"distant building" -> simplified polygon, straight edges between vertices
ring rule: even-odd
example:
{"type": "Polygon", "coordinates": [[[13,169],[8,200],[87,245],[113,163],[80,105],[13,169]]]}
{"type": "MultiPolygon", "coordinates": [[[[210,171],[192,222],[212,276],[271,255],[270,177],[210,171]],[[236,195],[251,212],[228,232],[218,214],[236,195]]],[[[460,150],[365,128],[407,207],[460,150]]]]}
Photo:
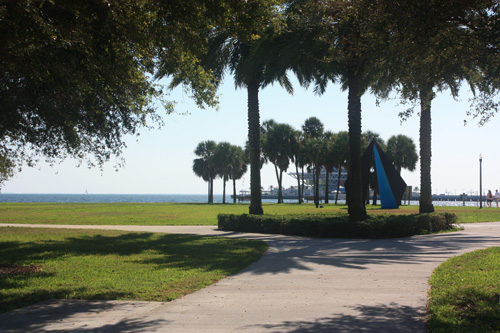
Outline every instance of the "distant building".
{"type": "MultiPolygon", "coordinates": [[[[334,168],[333,172],[329,174],[328,184],[328,189],[330,193],[336,193],[339,180],[339,174],[338,169],[334,168]]],[[[311,195],[313,194],[312,189],[314,183],[313,181],[315,176],[312,171],[310,172],[304,172],[304,185],[311,191],[311,195]]],[[[326,171],[323,167],[320,172],[319,181],[319,189],[320,195],[324,195],[326,187],[326,171]]],[[[345,193],[344,185],[347,178],[347,172],[345,169],[341,169],[340,182],[340,193],[345,193]]],[[[293,178],[297,179],[297,173],[287,173],[293,178]]],[[[303,173],[299,172],[299,179],[302,185],[302,174],[303,173]]],[[[304,195],[308,195],[308,193],[304,193],[304,195]]]]}

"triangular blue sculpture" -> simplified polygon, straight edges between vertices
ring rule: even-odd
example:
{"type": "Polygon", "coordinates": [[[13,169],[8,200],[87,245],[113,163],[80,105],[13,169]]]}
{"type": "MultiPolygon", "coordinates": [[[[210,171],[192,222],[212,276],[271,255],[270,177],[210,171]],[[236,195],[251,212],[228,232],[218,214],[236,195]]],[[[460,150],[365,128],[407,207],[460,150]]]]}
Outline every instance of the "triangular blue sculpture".
{"type": "Polygon", "coordinates": [[[406,189],[406,184],[399,174],[390,160],[380,147],[377,142],[373,139],[368,147],[362,157],[362,185],[364,196],[364,200],[366,201],[368,194],[370,169],[372,160],[375,159],[375,166],[381,202],[381,207],[384,209],[394,209],[398,208],[402,198],[406,189]]]}

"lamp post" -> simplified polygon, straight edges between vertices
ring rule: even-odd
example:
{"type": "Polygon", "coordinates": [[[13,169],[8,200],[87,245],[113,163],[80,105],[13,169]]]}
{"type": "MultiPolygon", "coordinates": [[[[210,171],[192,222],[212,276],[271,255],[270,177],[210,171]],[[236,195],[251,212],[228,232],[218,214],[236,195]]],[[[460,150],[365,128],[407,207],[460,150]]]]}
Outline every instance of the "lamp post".
{"type": "Polygon", "coordinates": [[[480,154],[479,157],[480,175],[480,181],[479,188],[480,186],[479,201],[479,208],[482,208],[482,154],[480,154]]]}

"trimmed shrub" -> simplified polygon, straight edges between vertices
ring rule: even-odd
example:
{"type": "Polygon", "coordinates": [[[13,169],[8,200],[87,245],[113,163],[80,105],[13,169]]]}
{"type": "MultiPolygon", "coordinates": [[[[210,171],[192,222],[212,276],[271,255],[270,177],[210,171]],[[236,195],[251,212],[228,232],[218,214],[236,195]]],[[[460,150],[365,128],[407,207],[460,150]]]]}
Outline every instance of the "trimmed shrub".
{"type": "Polygon", "coordinates": [[[314,237],[343,238],[355,238],[370,239],[405,237],[453,230],[458,217],[451,213],[431,213],[433,214],[395,215],[372,215],[368,217],[367,221],[349,222],[347,214],[329,215],[245,215],[218,214],[218,227],[220,230],[274,234],[279,234],[314,237]]]}

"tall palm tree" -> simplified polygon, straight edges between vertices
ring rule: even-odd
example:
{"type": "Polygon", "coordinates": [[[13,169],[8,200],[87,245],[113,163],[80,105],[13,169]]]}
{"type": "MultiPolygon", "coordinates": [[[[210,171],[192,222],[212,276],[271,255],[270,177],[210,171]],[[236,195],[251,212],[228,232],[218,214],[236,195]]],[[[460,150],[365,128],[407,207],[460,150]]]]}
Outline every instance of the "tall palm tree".
{"type": "MultiPolygon", "coordinates": [[[[410,171],[414,171],[416,167],[418,160],[418,155],[416,150],[416,146],[411,138],[402,134],[391,136],[387,142],[386,154],[393,163],[398,173],[401,174],[401,170],[404,168],[410,171]]],[[[401,205],[401,201],[399,204],[401,205]]]]}
{"type": "Polygon", "coordinates": [[[379,59],[384,55],[381,51],[391,30],[381,25],[386,21],[383,10],[384,6],[378,6],[378,1],[368,0],[348,1],[340,0],[309,2],[296,0],[291,2],[287,9],[298,15],[289,15],[293,19],[288,23],[292,29],[296,28],[302,38],[295,47],[301,53],[292,68],[298,78],[300,83],[306,86],[312,82],[316,84],[316,93],[324,93],[328,82],[339,80],[342,84],[342,88],[348,91],[349,161],[349,185],[347,189],[347,202],[350,221],[361,221],[367,218],[366,210],[363,200],[361,173],[361,98],[376,76],[375,74],[382,70],[379,59]],[[305,48],[299,47],[306,43],[311,47],[305,48]]]}
{"type": "Polygon", "coordinates": [[[209,169],[207,165],[207,162],[202,158],[198,158],[193,160],[193,167],[192,167],[194,174],[206,181],[208,185],[208,204],[212,203],[211,194],[212,193],[211,188],[211,183],[209,173],[209,169]]]}
{"type": "MultiPolygon", "coordinates": [[[[372,204],[376,206],[379,191],[378,182],[377,176],[375,172],[375,162],[373,159],[371,162],[369,177],[368,181],[369,183],[369,187],[373,189],[373,199],[372,204]]],[[[385,142],[378,133],[368,130],[362,134],[362,143],[364,150],[368,147],[372,140],[375,140],[384,151],[385,149],[385,142]]],[[[369,194],[367,193],[366,203],[369,204],[369,194]]]]}
{"type": "Polygon", "coordinates": [[[324,132],[324,125],[317,117],[311,117],[306,119],[302,127],[302,129],[306,136],[306,142],[305,147],[308,163],[313,171],[314,195],[314,200],[317,206],[318,205],[320,196],[319,195],[319,177],[321,172],[321,168],[323,164],[323,155],[325,152],[325,147],[324,142],[322,139],[324,132]]]}
{"type": "Polygon", "coordinates": [[[307,134],[309,137],[314,138],[318,138],[324,135],[324,126],[322,122],[316,117],[311,117],[307,119],[306,119],[302,127],[303,132],[307,134]]]}
{"type": "Polygon", "coordinates": [[[223,181],[223,194],[222,203],[225,204],[226,202],[226,183],[230,177],[231,173],[232,161],[232,156],[233,146],[228,142],[219,142],[217,146],[213,156],[217,174],[223,181]]]}
{"type": "MultiPolygon", "coordinates": [[[[378,81],[389,87],[386,92],[397,85],[403,99],[415,101],[420,104],[420,185],[421,191],[419,213],[433,213],[431,174],[431,104],[437,93],[448,89],[453,97],[457,98],[461,83],[466,81],[474,91],[484,89],[481,80],[485,73],[484,69],[489,67],[493,40],[482,40],[481,31],[490,30],[493,25],[498,25],[488,20],[493,14],[492,8],[499,6],[497,1],[469,0],[471,1],[413,1],[403,3],[406,9],[402,16],[399,3],[387,8],[395,20],[400,20],[400,24],[394,26],[388,45],[388,51],[392,56],[387,63],[388,67],[385,72],[389,77],[378,81]],[[483,22],[487,25],[493,23],[489,28],[484,29],[483,22]]],[[[401,114],[403,120],[413,113],[412,108],[401,114]]]]}
{"type": "Polygon", "coordinates": [[[326,144],[325,140],[321,137],[308,137],[305,142],[305,148],[309,166],[307,170],[311,170],[313,174],[314,194],[314,201],[317,207],[320,201],[319,182],[321,171],[324,161],[324,156],[326,149],[326,144]]]}
{"type": "Polygon", "coordinates": [[[406,169],[410,171],[414,171],[416,167],[418,160],[418,156],[415,144],[411,138],[402,134],[394,135],[389,138],[387,142],[386,149],[386,153],[394,165],[400,175],[402,169],[406,169]]]}
{"type": "Polygon", "coordinates": [[[294,143],[292,157],[292,161],[294,162],[295,166],[297,181],[297,190],[298,202],[299,204],[303,203],[303,198],[304,176],[304,167],[307,162],[304,157],[305,157],[304,141],[305,139],[303,133],[297,130],[294,133],[294,143]],[[301,180],[299,172],[299,167],[302,168],[302,182],[301,180]]]}
{"type": "Polygon", "coordinates": [[[329,131],[324,132],[323,140],[325,141],[325,151],[323,157],[323,165],[325,169],[326,173],[325,194],[325,204],[329,204],[329,176],[333,171],[336,164],[336,157],[334,154],[334,147],[336,135],[329,131]]]}
{"type": "Polygon", "coordinates": [[[233,182],[233,203],[236,203],[237,194],[236,191],[236,181],[242,178],[247,171],[248,161],[248,157],[246,151],[242,148],[238,146],[232,146],[232,153],[230,177],[233,182]]]}
{"type": "Polygon", "coordinates": [[[289,124],[277,123],[272,120],[268,121],[265,121],[261,129],[262,137],[262,151],[270,162],[274,164],[278,183],[278,203],[283,203],[282,186],[283,172],[286,172],[289,166],[290,159],[292,159],[295,146],[295,131],[289,124]]]}
{"type": "Polygon", "coordinates": [[[214,160],[214,156],[217,149],[217,143],[211,140],[207,140],[199,143],[194,152],[198,158],[193,161],[193,172],[204,180],[208,182],[208,203],[213,203],[213,181],[217,175],[217,169],[216,164],[214,160]]]}
{"type": "Polygon", "coordinates": [[[340,188],[341,173],[343,168],[344,168],[348,165],[349,157],[349,137],[348,132],[344,131],[339,131],[336,135],[332,149],[332,154],[336,159],[336,166],[338,169],[338,179],[336,196],[335,200],[335,204],[337,205],[340,188]]]}
{"type": "Polygon", "coordinates": [[[211,70],[215,78],[214,84],[219,85],[227,70],[233,76],[236,88],[247,88],[248,103],[248,138],[250,165],[250,182],[251,198],[249,210],[249,214],[263,214],[260,169],[261,165],[260,156],[260,128],[259,91],[272,83],[277,82],[289,92],[293,92],[291,84],[286,73],[286,68],[273,66],[277,46],[273,41],[278,35],[277,22],[281,16],[277,5],[280,1],[262,0],[242,3],[243,9],[243,15],[237,19],[245,20],[244,24],[231,25],[225,29],[214,29],[209,37],[208,52],[202,57],[201,64],[204,68],[211,70]]]}

